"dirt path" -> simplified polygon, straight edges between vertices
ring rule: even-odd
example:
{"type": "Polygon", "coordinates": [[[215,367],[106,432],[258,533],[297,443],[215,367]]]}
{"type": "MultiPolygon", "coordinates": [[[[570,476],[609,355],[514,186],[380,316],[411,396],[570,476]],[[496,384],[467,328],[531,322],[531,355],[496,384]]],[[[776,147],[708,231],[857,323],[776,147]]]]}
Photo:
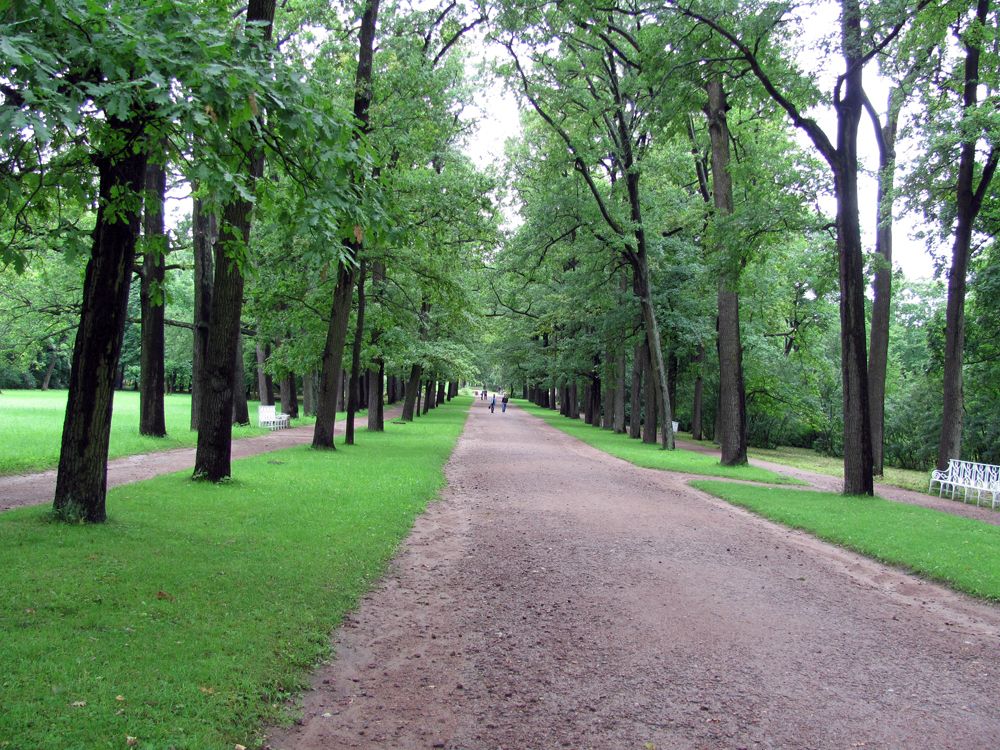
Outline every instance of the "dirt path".
{"type": "MultiPolygon", "coordinates": [[[[108,462],[107,479],[107,488],[151,478],[163,474],[194,469],[196,448],[181,448],[173,450],[122,457],[108,462]]],[[[23,475],[0,477],[0,512],[14,508],[52,502],[57,474],[55,469],[42,472],[23,475]]],[[[231,455],[235,459],[264,453],[311,442],[314,429],[311,424],[297,427],[274,431],[267,434],[233,441],[231,455]]],[[[387,421],[398,417],[401,412],[400,405],[385,410],[384,417],[387,421]]],[[[342,435],[345,423],[341,420],[336,423],[335,434],[342,435]]],[[[363,415],[359,423],[366,423],[363,415]]]]}
{"type": "MultiPolygon", "coordinates": [[[[979,506],[944,497],[937,497],[885,484],[875,483],[875,494],[885,499],[930,508],[951,514],[976,519],[992,525],[1000,525],[1000,514],[987,505],[979,506]]],[[[840,493],[843,489],[843,478],[822,474],[759,459],[749,459],[752,465],[805,481],[815,489],[830,492],[840,493]]],[[[684,440],[676,440],[677,447],[719,457],[719,449],[684,440]]]]}
{"type": "Polygon", "coordinates": [[[590,448],[517,409],[492,415],[478,400],[447,469],[448,486],[442,498],[420,519],[385,580],[336,635],[337,659],[317,674],[301,724],[272,734],[265,745],[273,750],[450,748],[465,750],[731,748],[986,748],[1000,745],[997,687],[1000,681],[1000,611],[753,516],[687,487],[683,475],[640,469],[590,448]]]}

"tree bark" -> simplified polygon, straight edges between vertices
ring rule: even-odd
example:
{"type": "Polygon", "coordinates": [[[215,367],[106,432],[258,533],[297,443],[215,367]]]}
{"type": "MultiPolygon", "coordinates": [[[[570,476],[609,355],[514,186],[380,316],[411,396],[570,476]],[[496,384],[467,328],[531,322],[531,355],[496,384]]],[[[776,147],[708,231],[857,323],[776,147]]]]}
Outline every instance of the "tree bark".
{"type": "Polygon", "coordinates": [[[410,375],[405,388],[403,408],[401,417],[403,421],[413,421],[415,413],[416,403],[420,387],[422,372],[422,365],[414,363],[411,368],[410,375]]]}
{"type": "Polygon", "coordinates": [[[366,262],[361,259],[357,276],[358,306],[352,351],[351,370],[345,431],[345,444],[354,445],[355,418],[360,398],[360,382],[362,337],[364,333],[366,298],[365,289],[367,270],[366,262]]]}
{"type": "Polygon", "coordinates": [[[295,419],[299,418],[299,408],[297,392],[297,378],[295,372],[289,371],[281,382],[281,412],[287,414],[291,418],[295,419]]]}
{"type": "Polygon", "coordinates": [[[265,371],[266,360],[265,351],[258,342],[255,347],[256,353],[257,375],[259,402],[262,405],[273,405],[274,401],[273,392],[273,388],[265,371]]]}
{"type": "MultiPolygon", "coordinates": [[[[951,458],[961,458],[964,407],[963,372],[965,320],[964,310],[973,228],[997,165],[997,145],[992,146],[980,176],[979,186],[975,186],[977,136],[964,139],[961,147],[956,192],[956,222],[952,253],[952,264],[949,272],[946,314],[942,425],[938,450],[937,467],[944,470],[951,458]]],[[[982,41],[980,35],[966,34],[963,42],[966,52],[964,67],[963,121],[978,105],[979,68],[982,41]]],[[[990,7],[989,0],[979,0],[977,4],[977,21],[985,26],[990,7]]]]}
{"type": "Polygon", "coordinates": [[[338,279],[335,289],[332,309],[323,353],[317,405],[317,413],[312,443],[313,448],[334,450],[334,431],[339,395],[342,390],[343,368],[343,358],[353,292],[354,267],[343,262],[338,269],[338,279]]]}
{"type": "Polygon", "coordinates": [[[385,376],[384,372],[385,368],[384,362],[379,358],[377,371],[370,371],[368,404],[368,431],[384,431],[384,402],[383,393],[385,376]]]}
{"type": "MultiPolygon", "coordinates": [[[[333,440],[336,412],[335,381],[342,368],[343,354],[354,282],[354,263],[359,257],[363,239],[361,227],[355,227],[355,238],[343,242],[347,257],[340,264],[325,347],[316,422],[312,445],[316,448],[335,449],[333,440]]],[[[369,130],[369,112],[372,99],[372,73],[374,46],[379,0],[367,0],[362,16],[359,39],[359,50],[354,92],[354,115],[360,126],[355,142],[369,130]]],[[[358,182],[363,180],[362,176],[353,173],[352,179],[358,182]]]]}
{"type": "Polygon", "coordinates": [[[694,390],[692,410],[692,423],[691,427],[692,437],[695,440],[703,440],[703,369],[705,353],[705,348],[703,344],[699,344],[698,350],[693,362],[695,369],[695,375],[694,390]]]}
{"type": "Polygon", "coordinates": [[[643,344],[642,360],[643,366],[643,422],[642,439],[644,443],[653,444],[657,443],[657,420],[658,414],[657,403],[657,396],[658,386],[654,378],[649,346],[648,338],[643,344]]]}
{"type": "MultiPolygon", "coordinates": [[[[210,327],[204,364],[204,392],[201,399],[198,417],[198,436],[194,472],[194,477],[216,482],[231,476],[231,447],[232,433],[234,369],[240,338],[240,319],[242,311],[244,280],[235,255],[243,252],[249,240],[252,211],[252,201],[240,199],[228,202],[223,212],[223,223],[215,250],[215,269],[212,298],[210,327]]],[[[263,41],[270,42],[275,9],[275,0],[249,0],[246,13],[246,23],[263,26],[263,41]]],[[[251,189],[262,174],[264,163],[263,153],[253,148],[248,156],[247,166],[251,189]]]]}
{"type": "Polygon", "coordinates": [[[232,424],[237,425],[250,425],[243,353],[243,338],[242,333],[238,332],[233,371],[233,401],[232,424]]]}
{"type": "MultiPolygon", "coordinates": [[[[728,466],[747,464],[747,439],[746,400],[743,374],[738,289],[741,263],[735,251],[723,247],[717,249],[721,256],[717,290],[719,367],[720,373],[720,407],[719,424],[721,431],[717,436],[721,449],[721,464],[728,466]]],[[[708,105],[706,110],[712,147],[712,179],[714,203],[717,215],[730,216],[733,210],[733,197],[732,182],[729,172],[729,133],[726,112],[728,107],[721,83],[717,78],[707,83],[708,105]]]]}
{"type": "Polygon", "coordinates": [[[145,123],[141,120],[121,121],[109,116],[107,125],[125,146],[117,153],[95,155],[99,176],[99,201],[90,257],[85,274],[80,321],[74,346],[54,500],[54,512],[64,520],[106,521],[106,492],[107,460],[113,400],[113,385],[120,358],[140,217],[138,209],[122,197],[133,198],[143,190],[147,155],[140,145],[145,123]]]}
{"type": "Polygon", "coordinates": [[[196,197],[193,202],[192,221],[194,266],[193,270],[194,282],[193,339],[191,390],[192,396],[190,429],[197,430],[202,396],[205,389],[205,373],[204,364],[207,354],[209,333],[211,322],[212,288],[214,273],[213,251],[217,230],[215,217],[204,212],[202,200],[196,197]]]}
{"type": "Polygon", "coordinates": [[[637,344],[634,349],[630,398],[630,416],[628,428],[629,436],[634,439],[639,439],[641,435],[641,409],[643,361],[643,344],[637,344]]]}
{"type": "Polygon", "coordinates": [[[139,432],[143,435],[162,437],[166,435],[164,408],[165,379],[164,366],[165,353],[164,308],[165,257],[167,250],[163,210],[166,188],[166,171],[164,165],[151,161],[146,166],[143,226],[144,238],[140,290],[141,328],[140,367],[140,407],[139,432]]]}

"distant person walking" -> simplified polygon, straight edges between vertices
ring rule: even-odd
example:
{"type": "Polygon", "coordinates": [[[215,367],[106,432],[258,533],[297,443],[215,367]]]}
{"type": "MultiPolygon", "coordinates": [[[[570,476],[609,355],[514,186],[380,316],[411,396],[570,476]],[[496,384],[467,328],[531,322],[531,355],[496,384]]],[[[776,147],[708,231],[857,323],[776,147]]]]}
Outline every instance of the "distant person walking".
{"type": "Polygon", "coordinates": [[[503,394],[501,401],[501,409],[502,413],[505,413],[507,407],[508,401],[508,394],[503,394]]]}
{"type": "Polygon", "coordinates": [[[489,405],[489,409],[491,413],[494,413],[496,404],[496,394],[494,393],[491,400],[489,405]]]}

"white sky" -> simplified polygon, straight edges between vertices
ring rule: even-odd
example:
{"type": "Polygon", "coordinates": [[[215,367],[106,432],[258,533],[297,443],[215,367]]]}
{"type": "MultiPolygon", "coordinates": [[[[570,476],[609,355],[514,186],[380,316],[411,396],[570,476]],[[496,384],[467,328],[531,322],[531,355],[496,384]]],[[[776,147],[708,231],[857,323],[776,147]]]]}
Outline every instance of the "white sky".
{"type": "MultiPolygon", "coordinates": [[[[468,140],[466,151],[479,166],[502,163],[506,139],[520,135],[518,100],[497,81],[490,82],[487,74],[475,73],[475,77],[483,83],[470,113],[480,115],[475,133],[468,140]]],[[[862,173],[859,177],[861,224],[866,248],[873,249],[877,198],[877,182],[878,154],[870,120],[865,113],[860,126],[858,139],[862,173]]],[[[894,225],[893,262],[910,279],[925,279],[933,276],[933,262],[925,247],[924,240],[913,239],[913,235],[919,228],[919,223],[914,217],[900,216],[898,201],[894,225]]],[[[823,59],[823,64],[810,66],[823,83],[826,91],[832,90],[832,82],[842,69],[842,59],[837,54],[824,58],[813,54],[812,60],[823,59]]],[[[871,64],[865,71],[865,88],[876,109],[884,109],[888,88],[878,77],[875,64],[871,64]]],[[[830,18],[814,19],[806,28],[817,29],[837,28],[837,5],[828,2],[824,7],[830,18]]],[[[831,109],[811,113],[824,128],[834,143],[836,138],[835,118],[831,109]]],[[[831,195],[824,207],[832,217],[835,211],[835,204],[831,195]]],[[[802,146],[815,153],[812,144],[805,135],[801,134],[802,146]]],[[[482,50],[483,55],[501,55],[503,50],[482,50]]]]}

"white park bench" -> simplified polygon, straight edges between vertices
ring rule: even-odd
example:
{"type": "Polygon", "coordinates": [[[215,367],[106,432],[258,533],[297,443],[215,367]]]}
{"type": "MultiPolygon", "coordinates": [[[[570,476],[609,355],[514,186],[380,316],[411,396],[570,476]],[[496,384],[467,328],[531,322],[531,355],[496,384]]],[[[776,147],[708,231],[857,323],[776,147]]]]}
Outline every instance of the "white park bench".
{"type": "Polygon", "coordinates": [[[276,409],[274,405],[259,405],[258,410],[258,421],[259,427],[266,427],[271,430],[286,428],[290,426],[289,415],[282,413],[276,413],[276,409]]]}
{"type": "Polygon", "coordinates": [[[927,491],[931,493],[934,483],[939,484],[939,497],[948,491],[952,500],[961,489],[963,495],[963,501],[968,502],[974,495],[978,507],[983,496],[988,496],[994,509],[1000,504],[1000,466],[950,459],[946,470],[933,470],[927,491]]]}

